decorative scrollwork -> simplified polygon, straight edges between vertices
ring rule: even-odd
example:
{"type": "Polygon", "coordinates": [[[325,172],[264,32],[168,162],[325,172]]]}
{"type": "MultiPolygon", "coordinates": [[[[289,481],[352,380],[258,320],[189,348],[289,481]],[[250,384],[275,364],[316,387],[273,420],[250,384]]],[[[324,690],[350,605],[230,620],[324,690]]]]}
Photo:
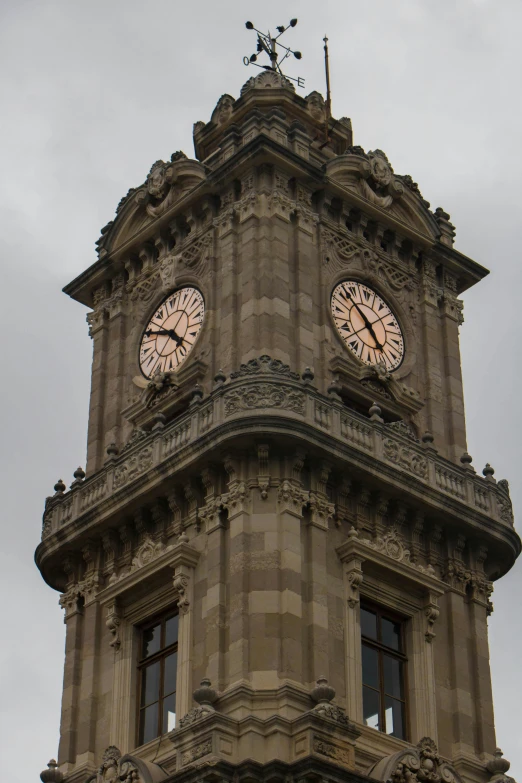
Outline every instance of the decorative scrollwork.
{"type": "Polygon", "coordinates": [[[384,456],[391,462],[419,477],[423,479],[427,478],[428,469],[426,460],[420,455],[413,450],[403,446],[396,441],[386,437],[383,442],[383,446],[384,456]]]}
{"type": "Polygon", "coordinates": [[[280,385],[260,383],[259,385],[242,388],[230,392],[225,395],[224,402],[225,415],[229,416],[239,411],[260,408],[275,408],[288,410],[304,415],[305,403],[305,397],[303,393],[280,385]]]}

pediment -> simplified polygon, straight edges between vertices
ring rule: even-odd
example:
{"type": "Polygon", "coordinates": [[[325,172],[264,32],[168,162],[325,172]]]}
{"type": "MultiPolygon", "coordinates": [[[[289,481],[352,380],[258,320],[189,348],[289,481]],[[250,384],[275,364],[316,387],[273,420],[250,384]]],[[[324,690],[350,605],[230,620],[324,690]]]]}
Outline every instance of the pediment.
{"type": "Polygon", "coordinates": [[[366,153],[359,147],[351,147],[346,153],[331,160],[325,165],[326,174],[330,179],[388,214],[395,220],[434,240],[439,239],[440,233],[435,217],[428,210],[429,204],[422,197],[417,185],[409,175],[399,176],[395,174],[384,153],[380,149],[366,153]]]}
{"type": "Polygon", "coordinates": [[[159,160],[154,163],[144,184],[136,189],[131,189],[118,205],[115,219],[106,225],[102,230],[100,239],[96,242],[100,259],[127,243],[146,226],[164,214],[206,178],[205,170],[202,164],[195,160],[189,159],[181,152],[172,154],[170,162],[159,160]]]}

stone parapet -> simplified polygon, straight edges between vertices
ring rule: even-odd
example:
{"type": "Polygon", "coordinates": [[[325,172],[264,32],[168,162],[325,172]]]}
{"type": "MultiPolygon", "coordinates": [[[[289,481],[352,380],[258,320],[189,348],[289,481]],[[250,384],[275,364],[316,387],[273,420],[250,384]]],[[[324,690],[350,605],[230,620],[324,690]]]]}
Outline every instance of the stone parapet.
{"type": "MultiPolygon", "coordinates": [[[[461,467],[438,455],[430,437],[417,440],[411,430],[399,423],[384,423],[377,405],[372,407],[373,414],[368,418],[346,407],[334,391],[328,395],[320,394],[307,377],[303,380],[291,371],[263,369],[262,361],[254,360],[249,371],[235,373],[224,383],[220,383],[205,400],[198,395],[186,411],[166,424],[160,421],[150,431],[136,430],[120,454],[111,454],[105,466],[85,480],[76,480],[68,492],[59,491],[47,501],[43,517],[42,542],[35,557],[45,577],[53,583],[45,562],[71,545],[77,537],[100,532],[100,525],[115,524],[115,517],[129,510],[144,493],[161,493],[167,480],[188,470],[209,453],[261,438],[291,440],[318,456],[326,452],[350,465],[350,469],[367,478],[377,492],[391,484],[396,491],[401,489],[422,504],[458,518],[460,525],[473,525],[475,530],[509,544],[510,560],[519,552],[519,539],[514,531],[511,504],[505,482],[496,482],[489,468],[482,478],[470,467],[467,454],[461,467]]],[[[210,510],[206,506],[199,512],[195,507],[193,516],[199,526],[210,510]]]]}

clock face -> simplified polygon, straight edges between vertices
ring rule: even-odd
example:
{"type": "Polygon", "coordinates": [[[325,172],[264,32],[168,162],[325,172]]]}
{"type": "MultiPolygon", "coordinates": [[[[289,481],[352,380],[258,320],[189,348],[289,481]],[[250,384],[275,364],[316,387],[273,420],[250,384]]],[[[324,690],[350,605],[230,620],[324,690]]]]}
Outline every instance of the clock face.
{"type": "Polygon", "coordinates": [[[140,343],[139,358],[140,368],[145,377],[150,378],[157,372],[167,372],[176,371],[189,355],[202,327],[205,311],[203,295],[194,287],[183,287],[167,297],[157,309],[146,328],[140,343]]]}
{"type": "Polygon", "coordinates": [[[349,350],[364,363],[369,365],[384,363],[389,372],[398,368],[404,358],[404,342],[401,330],[397,320],[390,308],[382,298],[370,287],[354,281],[344,281],[337,286],[332,293],[331,302],[332,315],[338,331],[349,350]]]}

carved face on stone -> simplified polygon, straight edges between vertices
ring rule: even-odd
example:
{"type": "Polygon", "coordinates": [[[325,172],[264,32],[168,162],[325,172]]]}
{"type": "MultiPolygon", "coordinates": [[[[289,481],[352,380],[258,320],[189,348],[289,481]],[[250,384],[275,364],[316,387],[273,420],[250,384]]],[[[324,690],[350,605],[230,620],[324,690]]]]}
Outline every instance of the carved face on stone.
{"type": "Polygon", "coordinates": [[[170,177],[171,167],[162,161],[159,161],[152,166],[146,182],[147,191],[151,196],[159,201],[163,200],[167,194],[170,184],[170,177]]]}
{"type": "Polygon", "coordinates": [[[313,92],[307,97],[308,109],[313,118],[320,121],[324,120],[324,101],[321,95],[317,92],[313,92]]]}
{"type": "Polygon", "coordinates": [[[229,117],[232,112],[233,103],[233,99],[229,96],[225,95],[220,101],[218,105],[217,120],[220,124],[226,121],[229,117]]]}
{"type": "Polygon", "coordinates": [[[392,170],[384,155],[377,152],[375,153],[369,153],[369,159],[372,177],[378,187],[383,188],[390,184],[392,177],[392,170]]]}

